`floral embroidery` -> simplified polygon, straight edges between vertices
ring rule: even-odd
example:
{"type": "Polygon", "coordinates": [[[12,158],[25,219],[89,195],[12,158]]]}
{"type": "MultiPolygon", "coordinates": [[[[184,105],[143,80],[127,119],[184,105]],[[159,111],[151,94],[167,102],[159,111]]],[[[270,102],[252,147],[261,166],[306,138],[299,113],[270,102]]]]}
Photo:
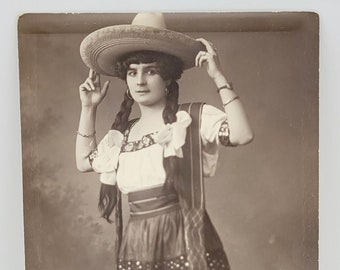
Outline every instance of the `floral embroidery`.
{"type": "Polygon", "coordinates": [[[164,157],[175,156],[182,158],[183,156],[181,147],[185,144],[186,132],[187,127],[191,124],[191,118],[189,114],[183,111],[176,112],[177,121],[171,124],[167,124],[160,131],[151,133],[145,135],[139,140],[129,142],[128,139],[129,133],[131,129],[138,119],[134,119],[129,123],[129,127],[124,133],[124,142],[122,146],[121,152],[131,152],[143,149],[157,143],[164,148],[164,157]]]}
{"type": "Polygon", "coordinates": [[[98,155],[98,150],[96,149],[92,150],[91,149],[90,155],[88,157],[91,167],[93,162],[93,161],[98,155]]]}
{"type": "Polygon", "coordinates": [[[157,133],[156,131],[155,133],[151,133],[143,136],[142,139],[134,141],[128,142],[126,142],[123,144],[121,152],[131,152],[143,149],[144,148],[148,147],[156,143],[155,141],[155,137],[157,133]]]}
{"type": "Polygon", "coordinates": [[[231,144],[229,135],[230,135],[229,129],[229,125],[227,121],[223,121],[225,122],[222,122],[218,133],[218,137],[221,144],[225,146],[235,146],[231,144]]]}

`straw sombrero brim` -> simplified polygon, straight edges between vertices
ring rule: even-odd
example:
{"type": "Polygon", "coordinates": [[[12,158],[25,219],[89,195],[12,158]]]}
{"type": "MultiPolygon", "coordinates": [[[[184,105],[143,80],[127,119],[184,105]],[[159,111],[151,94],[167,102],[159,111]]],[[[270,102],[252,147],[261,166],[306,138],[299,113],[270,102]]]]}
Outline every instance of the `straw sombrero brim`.
{"type": "Polygon", "coordinates": [[[115,62],[123,55],[135,51],[146,50],[157,51],[169,54],[177,57],[183,61],[184,65],[184,69],[189,69],[195,65],[195,57],[200,50],[205,50],[204,46],[198,41],[184,34],[170,30],[138,25],[116,25],[102,28],[89,34],[82,42],[80,46],[80,53],[83,61],[88,67],[103,75],[116,76],[115,71],[115,62]]]}

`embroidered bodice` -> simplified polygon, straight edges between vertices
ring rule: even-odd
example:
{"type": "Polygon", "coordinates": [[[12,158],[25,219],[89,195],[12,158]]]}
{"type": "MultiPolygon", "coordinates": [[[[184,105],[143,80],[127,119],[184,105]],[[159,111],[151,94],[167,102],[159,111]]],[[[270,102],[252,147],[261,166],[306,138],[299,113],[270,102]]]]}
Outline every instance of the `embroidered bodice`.
{"type": "MultiPolygon", "coordinates": [[[[183,111],[179,111],[176,115],[178,120],[174,123],[166,125],[159,131],[142,136],[139,140],[132,141],[128,141],[129,129],[124,134],[115,130],[110,130],[99,144],[93,158],[92,166],[94,170],[99,173],[101,182],[112,185],[117,183],[120,189],[124,193],[145,189],[165,184],[165,173],[163,165],[163,158],[170,156],[184,157],[183,156],[181,147],[185,144],[186,129],[191,123],[190,115],[183,111]]],[[[218,132],[222,122],[226,120],[225,113],[209,105],[204,105],[202,113],[201,131],[201,135],[203,147],[203,168],[205,176],[212,176],[215,172],[218,155],[218,132]],[[209,147],[209,151],[205,151],[205,147],[209,147]]]]}
{"type": "Polygon", "coordinates": [[[127,140],[130,128],[124,134],[124,138],[125,140],[122,146],[121,152],[131,152],[141,150],[141,149],[152,145],[156,143],[156,137],[158,133],[159,132],[156,132],[144,135],[142,137],[140,140],[132,141],[128,142],[127,140]]]}

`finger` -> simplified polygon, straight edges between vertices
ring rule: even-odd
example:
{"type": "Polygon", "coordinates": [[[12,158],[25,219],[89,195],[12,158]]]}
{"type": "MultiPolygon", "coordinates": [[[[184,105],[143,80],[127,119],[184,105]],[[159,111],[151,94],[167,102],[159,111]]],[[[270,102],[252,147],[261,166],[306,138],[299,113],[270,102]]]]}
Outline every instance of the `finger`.
{"type": "Polygon", "coordinates": [[[79,88],[80,91],[87,91],[85,90],[89,91],[92,91],[91,86],[89,84],[85,83],[84,83],[80,85],[79,88]]]}
{"type": "Polygon", "coordinates": [[[93,80],[94,79],[95,71],[92,69],[90,69],[89,72],[89,76],[88,77],[93,80]]]}
{"type": "Polygon", "coordinates": [[[216,54],[217,50],[217,49],[215,45],[213,44],[215,43],[209,42],[211,47],[212,47],[216,54]]]}
{"type": "Polygon", "coordinates": [[[202,67],[204,63],[208,61],[208,57],[206,55],[201,57],[200,58],[198,62],[198,66],[201,67],[202,67]]]}
{"type": "Polygon", "coordinates": [[[196,55],[195,62],[195,66],[201,67],[201,63],[202,63],[201,59],[204,58],[206,61],[207,57],[206,59],[207,55],[207,52],[203,51],[201,51],[196,55]]]}
{"type": "Polygon", "coordinates": [[[106,81],[104,84],[102,89],[101,92],[103,95],[104,96],[106,96],[106,94],[110,84],[110,81],[106,81]]]}
{"type": "Polygon", "coordinates": [[[211,42],[209,42],[209,43],[213,50],[215,54],[217,53],[217,49],[215,45],[211,42]]]}
{"type": "Polygon", "coordinates": [[[201,57],[206,53],[203,51],[199,51],[195,58],[195,66],[198,66],[199,61],[200,57],[201,57]]]}
{"type": "Polygon", "coordinates": [[[80,86],[79,84],[79,91],[84,91],[85,89],[85,88],[82,83],[80,86]]]}
{"type": "Polygon", "coordinates": [[[212,42],[208,41],[209,45],[214,49],[215,49],[215,46],[212,42]]]}
{"type": "Polygon", "coordinates": [[[92,90],[95,90],[95,86],[92,79],[91,78],[87,78],[85,82],[91,86],[92,90]]]}
{"type": "Polygon", "coordinates": [[[202,38],[199,38],[195,40],[199,41],[206,47],[207,51],[207,52],[211,53],[215,53],[215,51],[212,45],[212,43],[202,38]]]}
{"type": "Polygon", "coordinates": [[[100,78],[100,74],[96,73],[95,76],[94,80],[94,84],[99,87],[101,86],[100,78]]]}

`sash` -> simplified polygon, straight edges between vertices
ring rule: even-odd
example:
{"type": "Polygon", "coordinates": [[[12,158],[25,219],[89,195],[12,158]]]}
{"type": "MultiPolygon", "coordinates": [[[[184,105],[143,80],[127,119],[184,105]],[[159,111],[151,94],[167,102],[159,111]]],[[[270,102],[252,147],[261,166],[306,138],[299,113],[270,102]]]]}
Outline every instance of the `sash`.
{"type": "Polygon", "coordinates": [[[204,223],[206,222],[205,215],[205,206],[204,183],[203,171],[202,148],[202,143],[200,134],[201,116],[202,109],[204,104],[202,103],[187,103],[180,106],[180,110],[186,111],[192,117],[192,124],[187,128],[187,132],[185,144],[182,148],[183,152],[183,162],[181,162],[181,178],[177,184],[182,211],[184,218],[184,226],[187,254],[190,270],[204,270],[208,269],[206,261],[204,223]]]}

